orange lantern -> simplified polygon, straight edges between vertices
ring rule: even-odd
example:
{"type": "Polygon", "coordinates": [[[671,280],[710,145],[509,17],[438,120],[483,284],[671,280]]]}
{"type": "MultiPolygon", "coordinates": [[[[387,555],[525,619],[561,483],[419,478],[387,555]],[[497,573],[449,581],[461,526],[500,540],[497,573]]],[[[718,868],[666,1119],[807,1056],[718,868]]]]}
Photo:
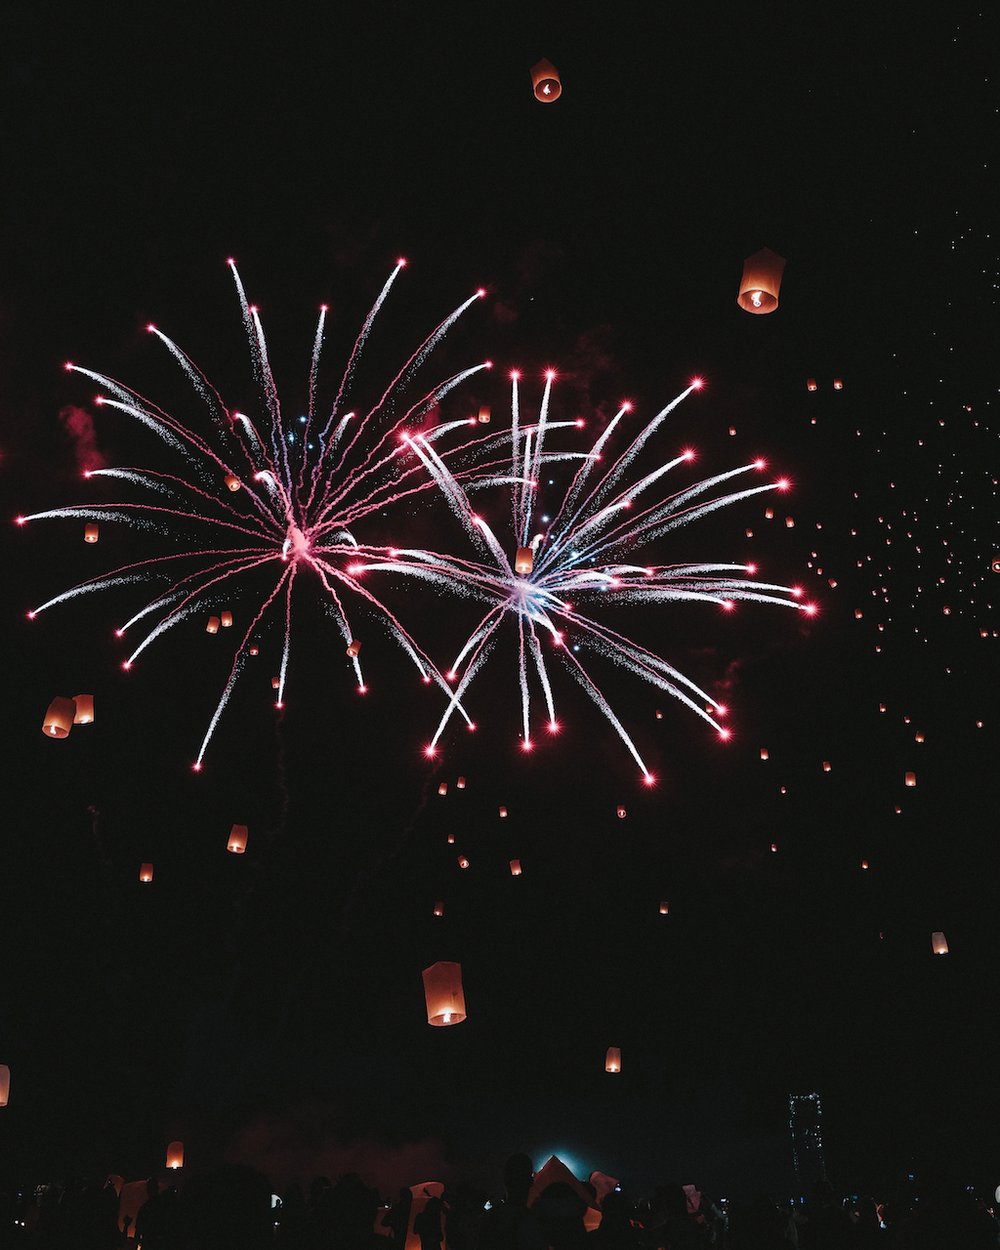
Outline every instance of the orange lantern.
{"type": "Polygon", "coordinates": [[[830,772],[832,767],[830,761],[824,761],[822,767],[824,772],[830,772]]]}
{"type": "Polygon", "coordinates": [[[226,485],[231,492],[238,492],[241,488],[241,484],[238,478],[232,474],[227,474],[224,479],[226,485]]]}
{"type": "Polygon", "coordinates": [[[422,971],[428,1023],[436,1028],[460,1023],[467,1018],[460,963],[441,961],[422,971]]]}
{"type": "Polygon", "coordinates": [[[795,524],[794,518],[791,516],[786,516],[785,522],[786,528],[794,528],[795,524]]]}
{"type": "Polygon", "coordinates": [[[911,788],[915,788],[917,783],[915,771],[907,771],[904,778],[906,787],[911,788]]]}
{"type": "Polygon", "coordinates": [[[770,845],[770,849],[772,853],[777,853],[778,849],[777,843],[773,842],[770,845]]]}
{"type": "Polygon", "coordinates": [[[248,826],[240,824],[234,824],[232,825],[227,846],[227,850],[232,853],[241,854],[245,852],[247,846],[248,836],[248,826]]]}
{"type": "Polygon", "coordinates": [[[934,932],[932,935],[932,950],[935,955],[947,955],[949,952],[948,944],[943,932],[934,932]]]}
{"type": "Polygon", "coordinates": [[[183,1168],[184,1160],[184,1149],[182,1141],[174,1141],[169,1144],[166,1154],[166,1162],[165,1166],[169,1169],[176,1170],[183,1168]]]}
{"type": "Polygon", "coordinates": [[[518,575],[523,576],[530,575],[533,569],[533,553],[531,547],[519,547],[516,554],[514,571],[518,575]]]}
{"type": "Polygon", "coordinates": [[[807,378],[807,390],[810,392],[816,392],[818,388],[817,385],[816,379],[812,378],[807,378]]]}
{"type": "Polygon", "coordinates": [[[860,865],[862,870],[867,871],[870,867],[868,859],[862,859],[860,865]]]}
{"type": "Polygon", "coordinates": [[[537,100],[543,103],[551,103],[558,99],[562,92],[561,82],[558,72],[552,63],[543,58],[533,66],[530,72],[534,94],[537,100]]]}
{"type": "Polygon", "coordinates": [[[85,527],[84,539],[86,543],[91,544],[97,543],[99,539],[99,526],[95,523],[87,523],[85,527]]]}
{"type": "Polygon", "coordinates": [[[621,1073],[621,1052],[619,1047],[609,1047],[606,1052],[605,1065],[605,1071],[608,1073],[621,1073]]]}
{"type": "Polygon", "coordinates": [[[153,867],[152,863],[143,863],[140,868],[139,875],[139,879],[140,883],[151,883],[153,879],[153,867]]]}
{"type": "Polygon", "coordinates": [[[57,696],[51,702],[43,720],[43,733],[47,736],[54,738],[64,738],[69,734],[75,719],[76,707],[73,699],[57,696]]]}
{"type": "Polygon", "coordinates": [[[94,695],[76,695],[73,701],[75,709],[73,724],[89,724],[94,722],[94,695]]]}
{"type": "Polygon", "coordinates": [[[464,776],[458,776],[456,783],[456,788],[460,790],[464,790],[466,786],[466,780],[464,776]]]}
{"type": "Polygon", "coordinates": [[[229,611],[223,611],[221,614],[221,626],[224,628],[230,628],[233,624],[233,614],[229,611]]]}
{"type": "Polygon", "coordinates": [[[213,615],[210,616],[206,625],[206,631],[210,634],[215,634],[218,632],[220,625],[220,621],[219,617],[213,615]]]}
{"type": "Polygon", "coordinates": [[[434,904],[433,911],[433,915],[436,917],[443,917],[444,913],[444,906],[443,902],[439,901],[434,904]]]}
{"type": "Polygon", "coordinates": [[[768,748],[760,748],[760,761],[767,761],[769,758],[769,752],[768,748]]]}
{"type": "Polygon", "coordinates": [[[508,814],[507,808],[501,805],[499,808],[499,814],[500,818],[506,818],[508,814]]]}
{"type": "Polygon", "coordinates": [[[259,655],[259,645],[253,644],[248,648],[250,657],[255,657],[259,655]]]}
{"type": "Polygon", "coordinates": [[[10,1079],[10,1070],[8,1065],[0,1065],[0,1106],[4,1106],[8,1104],[9,1099],[10,1079]]]}
{"type": "Polygon", "coordinates": [[[459,856],[457,861],[460,868],[464,870],[470,868],[470,860],[464,855],[459,856]]]}
{"type": "Polygon", "coordinates": [[[922,744],[925,740],[925,734],[921,731],[917,731],[915,734],[915,743],[922,744]]]}
{"type": "Polygon", "coordinates": [[[627,811],[624,806],[619,804],[616,809],[618,818],[623,820],[627,815],[627,811]]]}
{"type": "Polygon", "coordinates": [[[833,380],[833,388],[838,391],[843,390],[843,383],[841,379],[837,378],[833,380]]]}
{"type": "Polygon", "coordinates": [[[522,867],[519,859],[513,859],[509,861],[510,872],[512,876],[518,876],[522,875],[522,867]]]}
{"type": "Polygon", "coordinates": [[[456,835],[453,833],[449,833],[447,836],[447,841],[449,845],[455,844],[456,839],[456,835]]]}
{"type": "Polygon", "coordinates": [[[478,422],[484,424],[490,423],[491,419],[491,409],[487,406],[481,406],[478,415],[478,422]]]}
{"type": "Polygon", "coordinates": [[[439,784],[438,791],[439,796],[443,796],[447,795],[448,789],[448,783],[443,781],[439,784]]]}
{"type": "Polygon", "coordinates": [[[785,260],[766,246],[745,260],[737,302],[745,311],[755,314],[772,313],[778,306],[778,298],[785,260]]]}
{"type": "Polygon", "coordinates": [[[272,689],[278,690],[280,686],[280,676],[273,676],[271,680],[272,689]]]}
{"type": "Polygon", "coordinates": [[[662,720],[663,716],[662,710],[656,708],[655,715],[656,720],[662,720]]]}
{"type": "Polygon", "coordinates": [[[661,901],[659,905],[659,914],[664,916],[669,914],[669,907],[667,901],[661,901]]]}
{"type": "Polygon", "coordinates": [[[346,650],[347,655],[352,658],[356,658],[360,651],[362,643],[357,639],[351,641],[346,650]]]}

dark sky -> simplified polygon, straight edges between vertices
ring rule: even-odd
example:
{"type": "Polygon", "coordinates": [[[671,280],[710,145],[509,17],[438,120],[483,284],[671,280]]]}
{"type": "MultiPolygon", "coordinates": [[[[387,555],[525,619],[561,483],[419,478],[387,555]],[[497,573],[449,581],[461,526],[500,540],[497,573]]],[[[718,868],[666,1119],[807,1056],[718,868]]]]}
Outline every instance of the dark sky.
{"type": "MultiPolygon", "coordinates": [[[[198,777],[189,768],[227,670],[194,627],[155,646],[126,678],[112,629],[149,597],[130,586],[25,621],[28,607],[143,550],[142,532],[105,524],[97,547],[83,546],[78,520],[10,526],[4,541],[7,801],[1,895],[0,1058],[13,1072],[0,1138],[16,1175],[150,1170],[170,1137],[184,1137],[194,1163],[235,1156],[288,1173],[364,1143],[371,1157],[420,1142],[430,1158],[484,1168],[511,1149],[552,1150],[634,1181],[697,1176],[716,1190],[791,1185],[787,1095],[820,1092],[832,1173],[852,1187],[943,1157],[982,1186],[1000,1179],[991,1021],[998,943],[995,822],[997,645],[996,368],[998,249],[991,231],[997,115],[988,18],[965,4],[909,18],[891,6],[476,5],[365,3],[305,15],[294,6],[242,7],[229,21],[184,7],[14,6],[1,49],[0,482],[6,516],[92,499],[61,411],[82,406],[108,463],[172,467],[157,442],[92,404],[93,388],[60,368],[66,358],[122,379],[170,411],[193,403],[144,325],[152,319],[185,348],[234,409],[258,402],[225,259],[232,254],[262,315],[286,409],[303,405],[317,304],[332,304],[325,361],[335,375],[397,255],[408,256],[357,383],[375,393],[440,317],[482,284],[488,291],[424,367],[428,385],[487,355],[499,366],[452,399],[506,413],[508,368],[525,370],[524,404],[537,404],[543,367],[560,368],[556,410],[600,423],[626,394],[647,418],[700,372],[708,384],[671,418],[671,447],[694,445],[707,475],[764,453],[795,485],[772,523],[756,501],[718,516],[681,545],[704,559],[758,558],[775,581],[803,583],[822,606],[816,622],[748,604],[732,618],[671,605],[612,618],[731,704],[735,739],[723,748],[700,721],[609,666],[601,680],[660,780],[646,791],[616,736],[568,680],[557,686],[566,732],[528,757],[518,752],[519,707],[512,655],[501,653],[471,699],[480,732],[448,735],[433,766],[419,755],[441,706],[375,629],[365,651],[371,694],[360,701],[338,637],[304,595],[282,719],[258,689],[239,691],[198,777]],[[462,961],[470,1018],[452,1030],[425,1025],[419,970],[439,958],[462,961]],[[734,303],[743,258],[766,244],[788,258],[778,312],[751,318],[734,303]],[[98,723],[57,744],[38,733],[49,698],[93,689],[98,723]],[[527,71],[543,55],[557,64],[565,91],[552,107],[534,101],[527,71]],[[233,820],[251,827],[244,858],[224,851],[233,820]],[[603,1074],[606,1046],[622,1046],[622,1075],[603,1074]],[[930,955],[933,930],[947,933],[948,958],[930,955]],[[151,888],[136,881],[143,860],[156,863],[151,888]]],[[[443,666],[462,641],[467,606],[405,585],[389,595],[415,636],[443,666]]],[[[385,534],[457,549],[464,540],[443,505],[385,518],[385,534]]]]}

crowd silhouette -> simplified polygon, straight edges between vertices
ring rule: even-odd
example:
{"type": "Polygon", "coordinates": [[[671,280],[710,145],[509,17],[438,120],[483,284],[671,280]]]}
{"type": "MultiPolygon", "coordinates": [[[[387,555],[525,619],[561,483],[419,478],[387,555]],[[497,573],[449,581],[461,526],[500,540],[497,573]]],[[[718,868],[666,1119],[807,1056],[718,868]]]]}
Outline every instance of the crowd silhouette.
{"type": "Polygon", "coordinates": [[[714,1200],[692,1184],[660,1184],[648,1198],[633,1198],[613,1179],[595,1173],[589,1183],[579,1181],[554,1159],[537,1175],[527,1154],[509,1157],[496,1195],[465,1182],[417,1184],[386,1203],[357,1174],[315,1178],[306,1190],[294,1183],[276,1197],[266,1177],[248,1167],[233,1164],[162,1186],[155,1177],[146,1182],[133,1215],[126,1211],[121,1179],[112,1175],[100,1183],[44,1184],[15,1193],[0,1193],[0,1247],[37,1247],[43,1250],[330,1250],[790,1250],[867,1250],[977,1250],[1000,1246],[1000,1225],[991,1206],[941,1174],[929,1173],[892,1200],[839,1196],[828,1180],[817,1181],[808,1198],[785,1202],[766,1195],[743,1201],[714,1200]]]}

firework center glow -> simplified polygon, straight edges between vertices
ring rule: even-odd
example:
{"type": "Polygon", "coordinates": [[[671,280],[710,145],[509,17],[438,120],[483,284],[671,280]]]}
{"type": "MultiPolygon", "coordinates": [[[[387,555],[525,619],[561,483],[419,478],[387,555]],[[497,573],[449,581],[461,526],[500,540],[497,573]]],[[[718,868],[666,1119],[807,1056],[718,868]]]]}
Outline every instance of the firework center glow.
{"type": "Polygon", "coordinates": [[[311,542],[308,531],[304,531],[293,522],[289,526],[283,548],[284,555],[295,561],[310,558],[311,542]]]}

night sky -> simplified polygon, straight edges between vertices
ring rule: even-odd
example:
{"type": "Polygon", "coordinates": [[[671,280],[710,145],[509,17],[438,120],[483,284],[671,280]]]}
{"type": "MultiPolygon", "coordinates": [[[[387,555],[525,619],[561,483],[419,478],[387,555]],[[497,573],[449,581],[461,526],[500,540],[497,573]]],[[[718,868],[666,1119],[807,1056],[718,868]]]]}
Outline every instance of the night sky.
{"type": "MultiPolygon", "coordinates": [[[[659,543],[657,559],[756,560],[771,581],[801,584],[821,608],[815,619],[762,605],[619,608],[606,616],[728,703],[734,738],[724,745],[701,719],[611,664],[594,670],[659,781],[649,790],[611,727],[565,674],[555,676],[563,733],[523,754],[514,651],[501,649],[467,697],[477,734],[450,727],[434,762],[421,755],[443,706],[373,620],[365,629],[365,698],[317,596],[299,596],[285,712],[276,714],[269,684],[281,631],[263,631],[260,667],[238,687],[197,776],[190,767],[227,674],[226,642],[193,623],[175,629],[125,675],[115,628],[150,597],[129,585],[25,619],[27,610],[80,580],[142,555],[148,535],[108,523],[89,547],[77,519],[8,526],[4,537],[5,811],[0,900],[0,1058],[13,1073],[0,1143],[11,1176],[146,1175],[180,1137],[192,1167],[238,1158],[284,1179],[356,1165],[384,1185],[467,1171],[495,1182],[495,1162],[517,1147],[646,1184],[695,1178],[715,1192],[792,1187],[787,1096],[819,1091],[832,1178],[854,1190],[944,1160],[983,1189],[1000,1181],[995,1063],[998,680],[996,348],[1000,252],[991,225],[998,137],[989,16],[968,5],[940,6],[915,21],[892,6],[490,5],[331,4],[308,21],[296,6],[243,7],[228,21],[190,7],[14,6],[1,47],[0,482],[5,517],[121,496],[115,486],[81,481],[82,457],[175,471],[168,448],[121,415],[94,408],[94,386],[61,368],[66,359],[118,378],[188,421],[201,410],[174,363],[144,327],[153,320],[188,352],[233,409],[260,407],[226,257],[259,305],[286,413],[303,408],[317,305],[329,301],[325,386],[334,387],[361,323],[399,254],[407,257],[356,378],[369,405],[434,324],[481,285],[487,290],[421,370],[427,386],[488,355],[497,365],[450,394],[442,414],[509,413],[508,370],[523,370],[522,404],[534,413],[548,366],[558,370],[553,410],[599,429],[626,396],[647,419],[700,374],[707,384],[668,419],[650,463],[692,446],[705,477],[762,455],[794,484],[788,497],[744,502],[659,543]],[[450,1030],[427,1027],[419,971],[439,958],[462,962],[469,1019],[450,1030]],[[735,305],[743,259],[766,244],[788,259],[777,312],[751,317],[735,305]],[[38,732],[50,698],[93,690],[98,719],[57,743],[38,732]],[[533,99],[528,69],[543,56],[559,67],[563,96],[549,107],[533,99]],[[246,856],[225,852],[232,822],[250,827],[246,856]],[[94,447],[72,434],[74,407],[93,418],[94,447]],[[607,1046],[622,1047],[622,1074],[602,1071],[607,1046]],[[947,934],[948,957],[931,955],[931,932],[947,934]]],[[[385,596],[432,657],[446,667],[476,620],[474,606],[426,587],[385,581],[385,596]]],[[[374,538],[470,554],[455,517],[433,499],[373,521],[374,538]]]]}

